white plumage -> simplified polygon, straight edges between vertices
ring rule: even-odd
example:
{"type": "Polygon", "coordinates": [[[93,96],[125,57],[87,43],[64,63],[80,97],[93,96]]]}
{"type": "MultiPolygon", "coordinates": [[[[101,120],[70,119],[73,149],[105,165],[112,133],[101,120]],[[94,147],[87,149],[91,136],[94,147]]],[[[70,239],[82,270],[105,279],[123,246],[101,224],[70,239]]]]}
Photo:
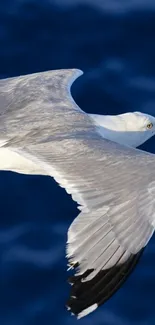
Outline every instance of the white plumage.
{"type": "Polygon", "coordinates": [[[0,147],[0,169],[32,174],[51,175],[72,197],[78,203],[78,207],[81,211],[68,230],[67,255],[71,267],[76,267],[76,273],[72,280],[72,292],[68,305],[72,312],[80,318],[93,311],[111,295],[112,295],[122,280],[123,271],[126,277],[136,263],[139,255],[148,242],[154,232],[155,214],[154,186],[155,182],[155,155],[130,147],[137,147],[155,134],[155,118],[149,115],[138,112],[123,114],[116,116],[103,116],[85,113],[76,105],[70,94],[70,87],[72,82],[83,73],[77,69],[51,71],[8,79],[0,81],[0,132],[1,138],[0,147]]]}

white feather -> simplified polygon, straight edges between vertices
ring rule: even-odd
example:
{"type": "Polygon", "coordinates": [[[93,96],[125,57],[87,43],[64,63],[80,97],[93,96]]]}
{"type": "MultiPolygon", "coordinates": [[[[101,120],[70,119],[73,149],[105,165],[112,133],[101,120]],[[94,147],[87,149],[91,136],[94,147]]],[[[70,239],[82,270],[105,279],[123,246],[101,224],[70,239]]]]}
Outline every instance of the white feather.
{"type": "MultiPolygon", "coordinates": [[[[0,122],[0,130],[6,140],[1,139],[4,148],[0,149],[0,168],[26,173],[38,173],[51,175],[72,197],[78,204],[81,212],[71,225],[68,232],[67,255],[71,263],[80,263],[77,272],[81,274],[91,267],[94,271],[83,280],[88,281],[100,271],[125,262],[130,256],[145,247],[154,232],[155,218],[155,201],[153,196],[155,180],[155,155],[131,148],[141,144],[154,134],[155,127],[150,131],[146,129],[146,123],[150,122],[154,124],[155,119],[148,115],[137,113],[116,117],[108,117],[92,116],[83,112],[75,103],[70,94],[70,89],[72,82],[83,73],[77,69],[72,70],[62,70],[52,71],[3,80],[0,81],[0,105],[2,112],[0,122]]],[[[79,313],[81,318],[97,308],[97,303],[79,313]]]]}

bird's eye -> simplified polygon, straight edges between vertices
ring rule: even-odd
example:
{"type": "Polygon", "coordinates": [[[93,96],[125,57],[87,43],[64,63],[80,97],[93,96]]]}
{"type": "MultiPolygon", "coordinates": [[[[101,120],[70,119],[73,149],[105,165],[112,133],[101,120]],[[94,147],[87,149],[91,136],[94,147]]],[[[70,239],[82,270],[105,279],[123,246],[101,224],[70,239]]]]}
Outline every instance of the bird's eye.
{"type": "Polygon", "coordinates": [[[153,123],[148,123],[147,125],[147,129],[152,129],[153,125],[153,123]]]}

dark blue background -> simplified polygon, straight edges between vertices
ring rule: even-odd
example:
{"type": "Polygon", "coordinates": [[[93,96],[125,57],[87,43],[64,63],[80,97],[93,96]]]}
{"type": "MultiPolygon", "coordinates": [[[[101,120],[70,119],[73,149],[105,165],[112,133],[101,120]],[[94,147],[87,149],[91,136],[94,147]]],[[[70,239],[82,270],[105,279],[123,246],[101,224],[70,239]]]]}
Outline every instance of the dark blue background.
{"type": "MultiPolygon", "coordinates": [[[[116,114],[131,111],[141,111],[155,115],[155,5],[153,0],[147,1],[132,0],[128,2],[121,0],[85,0],[60,1],[34,0],[1,0],[0,5],[0,78],[14,76],[52,69],[65,68],[81,68],[85,74],[75,82],[72,88],[73,97],[82,109],[88,112],[107,114],[116,114]]],[[[69,287],[66,282],[66,276],[65,243],[67,230],[71,222],[77,214],[76,205],[66,193],[49,177],[19,175],[14,173],[0,172],[0,325],[27,325],[76,324],[77,320],[69,315],[64,306],[69,292],[69,287]]],[[[102,324],[106,325],[155,324],[155,237],[153,237],[146,249],[136,269],[121,289],[103,306],[86,318],[82,319],[80,324],[102,324]]],[[[151,139],[142,148],[155,153],[154,145],[155,139],[151,139]]]]}

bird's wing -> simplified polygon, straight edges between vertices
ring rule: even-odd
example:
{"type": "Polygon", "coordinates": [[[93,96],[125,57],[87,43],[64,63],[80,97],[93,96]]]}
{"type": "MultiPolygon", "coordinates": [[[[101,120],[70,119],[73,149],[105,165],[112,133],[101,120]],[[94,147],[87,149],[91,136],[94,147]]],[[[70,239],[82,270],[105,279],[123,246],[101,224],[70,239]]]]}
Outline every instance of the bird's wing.
{"type": "Polygon", "coordinates": [[[77,202],[81,211],[69,228],[67,246],[67,255],[70,265],[76,268],[77,272],[71,280],[72,284],[72,290],[68,305],[73,312],[80,317],[85,315],[109,298],[127,276],[136,263],[141,252],[154,232],[155,206],[154,196],[155,190],[155,159],[154,155],[138,150],[125,147],[104,139],[97,133],[94,125],[87,114],[80,110],[71,97],[70,92],[70,87],[72,83],[81,72],[77,70],[57,70],[16,78],[3,85],[3,104],[5,100],[5,90],[13,102],[5,106],[3,117],[3,127],[6,131],[8,141],[6,145],[39,165],[72,195],[73,200],[77,202]]]}

